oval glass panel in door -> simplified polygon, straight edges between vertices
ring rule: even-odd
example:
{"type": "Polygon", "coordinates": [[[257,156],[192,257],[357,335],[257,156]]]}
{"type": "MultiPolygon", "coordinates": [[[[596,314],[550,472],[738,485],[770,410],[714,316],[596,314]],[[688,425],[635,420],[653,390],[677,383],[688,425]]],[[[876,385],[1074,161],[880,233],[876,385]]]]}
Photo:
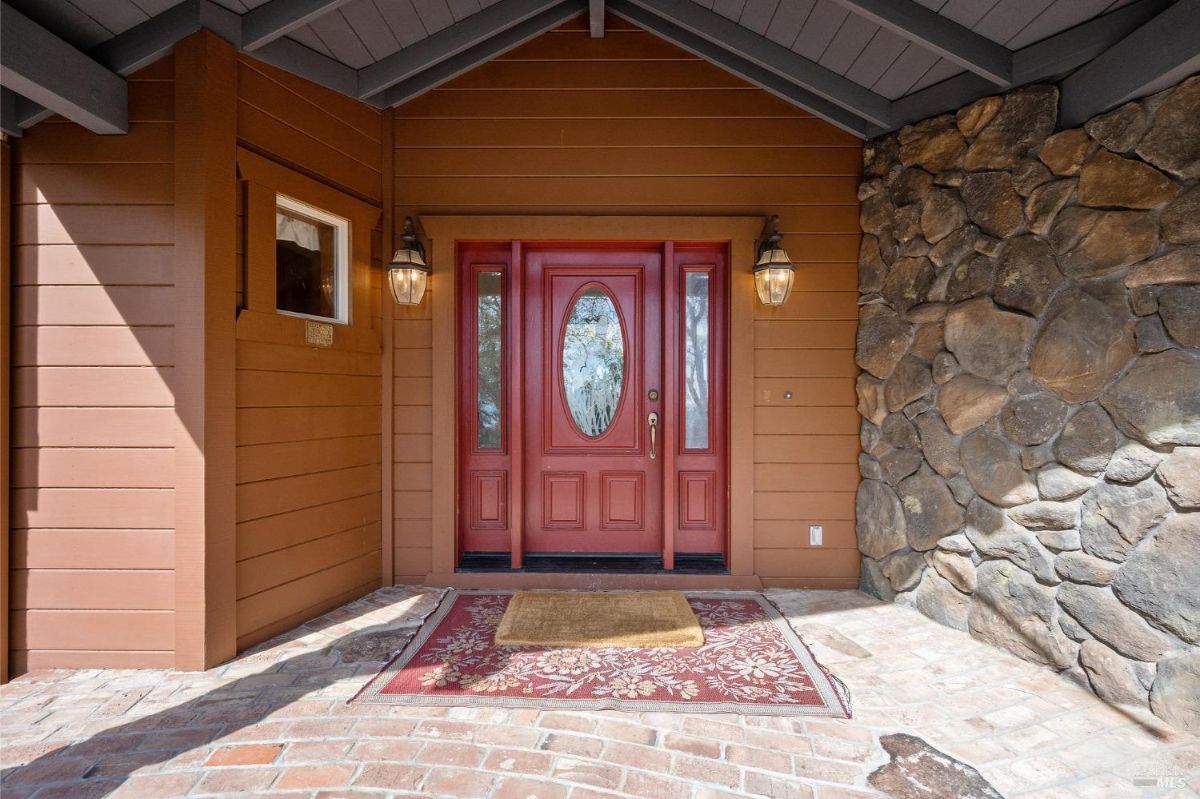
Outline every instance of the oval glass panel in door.
{"type": "Polygon", "coordinates": [[[563,387],[567,405],[578,428],[586,436],[594,438],[603,434],[612,423],[622,396],[625,368],[625,341],[621,323],[613,298],[606,290],[592,285],[579,294],[569,312],[562,343],[562,365],[563,387]]]}

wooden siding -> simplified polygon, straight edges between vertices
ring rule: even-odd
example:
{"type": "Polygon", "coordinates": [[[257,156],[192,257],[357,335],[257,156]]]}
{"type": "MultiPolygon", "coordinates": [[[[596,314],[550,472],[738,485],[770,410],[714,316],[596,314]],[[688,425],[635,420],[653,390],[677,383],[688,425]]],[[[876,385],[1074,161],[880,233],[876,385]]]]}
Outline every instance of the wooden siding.
{"type": "MultiPolygon", "coordinates": [[[[757,573],[770,585],[850,586],[857,582],[858,558],[854,540],[853,499],[857,483],[858,421],[854,397],[858,209],[856,194],[862,149],[858,140],[643,31],[610,17],[605,39],[588,39],[586,18],[580,18],[395,110],[394,115],[395,218],[430,213],[537,214],[780,214],[787,249],[800,265],[793,299],[782,309],[755,306],[755,557],[757,573]],[[808,524],[824,525],[825,546],[808,549],[808,524]]],[[[394,572],[397,582],[419,581],[429,570],[432,544],[431,298],[416,309],[397,308],[393,324],[394,572]]]]}
{"type": "MultiPolygon", "coordinates": [[[[381,247],[378,230],[369,237],[371,273],[354,277],[371,283],[369,304],[355,307],[350,340],[369,345],[344,348],[342,328],[336,332],[334,349],[316,349],[305,345],[300,320],[273,317],[273,300],[253,326],[239,321],[236,361],[237,441],[237,532],[236,577],[238,649],[245,648],[365,593],[380,585],[381,529],[381,358],[378,346],[381,247]]],[[[381,195],[381,112],[241,55],[238,64],[238,139],[241,146],[325,185],[378,206],[381,195]]],[[[249,244],[246,226],[257,223],[243,191],[236,210],[244,275],[238,280],[237,308],[247,306],[246,287],[255,283],[250,270],[274,269],[274,250],[258,251],[249,244]]],[[[266,224],[274,231],[273,214],[266,224]]]]}
{"type": "Polygon", "coordinates": [[[130,135],[100,138],[56,117],[28,131],[14,148],[13,381],[12,521],[12,664],[14,673],[41,667],[169,667],[173,665],[173,364],[172,287],[174,146],[173,59],[166,58],[130,77],[130,135]]]}

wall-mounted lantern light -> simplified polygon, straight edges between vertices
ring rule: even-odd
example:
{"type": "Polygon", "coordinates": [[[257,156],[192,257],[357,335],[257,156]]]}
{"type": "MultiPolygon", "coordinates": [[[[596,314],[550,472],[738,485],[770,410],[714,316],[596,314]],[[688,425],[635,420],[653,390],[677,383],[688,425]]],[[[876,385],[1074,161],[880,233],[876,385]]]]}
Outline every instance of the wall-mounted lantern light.
{"type": "Polygon", "coordinates": [[[791,292],[794,278],[794,267],[787,252],[779,246],[782,236],[778,231],[778,216],[772,216],[766,224],[758,248],[758,257],[753,270],[756,290],[760,302],[768,306],[780,306],[785,304],[791,292]]]}
{"type": "Polygon", "coordinates": [[[401,237],[403,246],[395,252],[388,269],[388,278],[392,294],[396,303],[402,305],[419,305],[426,290],[430,270],[425,260],[424,246],[418,241],[412,217],[406,217],[404,231],[401,237]]]}

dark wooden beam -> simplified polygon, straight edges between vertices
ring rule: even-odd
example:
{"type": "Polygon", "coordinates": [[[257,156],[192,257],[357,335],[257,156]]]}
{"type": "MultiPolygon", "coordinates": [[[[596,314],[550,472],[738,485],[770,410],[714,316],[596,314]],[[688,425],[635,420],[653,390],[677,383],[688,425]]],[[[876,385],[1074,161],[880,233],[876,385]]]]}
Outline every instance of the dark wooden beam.
{"type": "Polygon", "coordinates": [[[244,14],[242,21],[242,50],[254,51],[306,25],[345,4],[349,0],[271,0],[244,14]]]}
{"type": "MultiPolygon", "coordinates": [[[[1015,51],[1013,58],[1013,85],[1019,85],[1056,79],[1080,67],[1106,51],[1171,4],[1171,0],[1141,0],[1015,51]]],[[[893,125],[875,129],[870,136],[876,136],[910,123],[953,110],[996,92],[996,87],[984,78],[972,73],[964,73],[893,101],[893,125]]]]}
{"type": "Polygon", "coordinates": [[[438,63],[408,79],[390,87],[383,92],[374,96],[373,101],[384,107],[400,105],[542,34],[559,26],[587,10],[588,0],[564,0],[557,5],[517,25],[495,35],[467,50],[438,63]]]}
{"type": "Polygon", "coordinates": [[[1200,0],[1179,0],[1061,82],[1060,126],[1075,126],[1126,101],[1147,95],[1172,85],[1200,70],[1200,0]]]}
{"type": "Polygon", "coordinates": [[[589,0],[589,24],[590,34],[592,38],[603,38],[605,34],[605,0],[589,0]]]}
{"type": "MultiPolygon", "coordinates": [[[[185,1],[97,46],[87,53],[90,57],[119,75],[126,76],[161,57],[172,50],[177,42],[199,30],[206,28],[237,47],[240,43],[241,17],[210,0],[183,0],[185,1]]],[[[16,113],[21,127],[28,128],[52,114],[49,110],[24,98],[17,98],[16,113]]]]}
{"type": "Polygon", "coordinates": [[[891,126],[891,104],[888,99],[700,5],[692,0],[625,0],[622,5],[631,4],[664,20],[672,25],[733,54],[742,60],[778,76],[802,89],[877,125],[887,127],[891,126]]]}
{"type": "Polygon", "coordinates": [[[798,86],[775,73],[738,56],[706,39],[686,31],[643,9],[629,0],[609,0],[609,8],[615,14],[736,75],[858,137],[865,138],[873,128],[872,123],[848,110],[798,86]]]}
{"type": "Polygon", "coordinates": [[[997,86],[1006,87],[1011,84],[1013,69],[1013,53],[1005,47],[912,0],[834,0],[853,12],[986,79],[997,86]]]}
{"type": "Polygon", "coordinates": [[[127,85],[124,79],[8,5],[0,6],[0,84],[14,92],[97,133],[104,134],[120,134],[128,131],[128,104],[127,85]]]}
{"type": "Polygon", "coordinates": [[[561,0],[503,0],[374,63],[359,70],[357,96],[361,99],[369,99],[392,86],[411,79],[431,68],[468,50],[560,4],[561,0]]]}

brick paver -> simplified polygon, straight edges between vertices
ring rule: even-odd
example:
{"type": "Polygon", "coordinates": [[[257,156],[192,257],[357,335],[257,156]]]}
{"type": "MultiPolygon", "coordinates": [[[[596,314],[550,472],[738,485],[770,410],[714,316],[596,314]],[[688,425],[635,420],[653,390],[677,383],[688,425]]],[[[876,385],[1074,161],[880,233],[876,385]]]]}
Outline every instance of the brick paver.
{"type": "Polygon", "coordinates": [[[476,799],[599,799],[630,795],[660,799],[726,799],[743,796],[849,799],[876,796],[866,777],[887,760],[878,737],[905,731],[978,768],[1003,795],[1070,799],[1195,796],[1200,783],[1200,740],[1169,728],[1144,711],[1111,706],[1065,679],[935,623],[902,606],[884,605],[854,591],[768,591],[817,655],[851,690],[856,715],[852,720],[484,708],[416,708],[345,703],[381,666],[379,648],[360,645],[385,630],[401,646],[436,603],[437,591],[397,587],[375,592],[203,674],[121,670],[46,671],[27,674],[0,688],[5,746],[0,751],[4,798],[202,796],[239,794],[260,797],[470,797],[476,799]]]}

